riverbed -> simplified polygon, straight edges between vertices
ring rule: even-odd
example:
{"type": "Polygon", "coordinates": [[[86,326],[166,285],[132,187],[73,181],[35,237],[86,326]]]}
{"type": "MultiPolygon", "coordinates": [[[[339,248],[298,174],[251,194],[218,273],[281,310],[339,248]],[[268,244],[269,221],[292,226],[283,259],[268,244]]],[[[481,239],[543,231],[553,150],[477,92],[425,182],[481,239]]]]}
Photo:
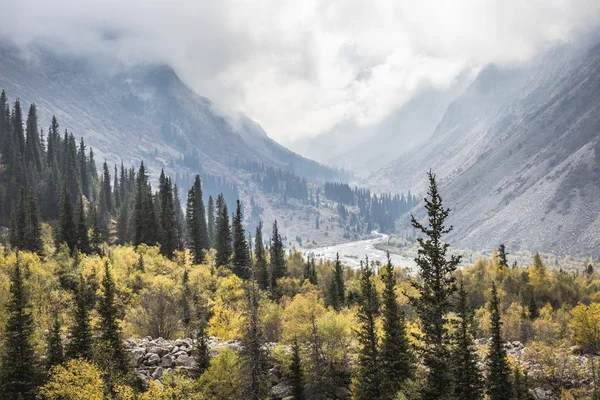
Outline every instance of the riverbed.
{"type": "MultiPolygon", "coordinates": [[[[343,264],[354,269],[360,267],[360,262],[365,260],[368,255],[370,261],[380,262],[384,265],[387,261],[387,256],[386,252],[376,249],[375,245],[382,242],[387,243],[389,236],[385,234],[381,234],[374,232],[372,233],[379,236],[375,238],[348,242],[336,245],[317,248],[304,250],[303,253],[305,257],[314,255],[316,259],[335,260],[338,253],[343,264]]],[[[412,272],[416,272],[416,265],[413,259],[397,254],[390,253],[391,260],[394,265],[410,268],[412,272]]]]}

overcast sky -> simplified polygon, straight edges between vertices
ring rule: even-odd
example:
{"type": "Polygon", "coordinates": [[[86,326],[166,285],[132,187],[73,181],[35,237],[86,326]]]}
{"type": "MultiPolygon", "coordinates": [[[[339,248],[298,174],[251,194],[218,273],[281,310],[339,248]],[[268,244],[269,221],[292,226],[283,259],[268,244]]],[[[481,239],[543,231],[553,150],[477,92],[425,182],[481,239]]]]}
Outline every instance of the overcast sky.
{"type": "Polygon", "coordinates": [[[327,131],[340,122],[351,119],[362,125],[374,124],[406,101],[425,84],[445,88],[463,69],[476,70],[487,63],[514,64],[530,59],[537,52],[555,42],[569,40],[580,30],[596,27],[600,17],[599,0],[340,0],[171,0],[167,1],[137,0],[0,0],[0,35],[24,45],[34,40],[47,40],[69,51],[112,54],[130,63],[145,60],[170,64],[186,83],[221,106],[243,112],[261,124],[270,136],[285,143],[327,131]]]}

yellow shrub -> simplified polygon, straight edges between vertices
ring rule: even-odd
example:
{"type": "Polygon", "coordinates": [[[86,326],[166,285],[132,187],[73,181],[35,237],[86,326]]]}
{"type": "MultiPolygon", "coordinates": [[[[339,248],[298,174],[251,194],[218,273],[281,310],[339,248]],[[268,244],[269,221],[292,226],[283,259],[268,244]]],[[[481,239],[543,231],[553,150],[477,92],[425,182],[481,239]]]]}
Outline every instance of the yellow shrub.
{"type": "Polygon", "coordinates": [[[104,400],[104,383],[100,371],[92,364],[80,359],[74,359],[62,365],[53,368],[50,373],[50,378],[48,382],[40,388],[40,393],[45,399],[52,400],[104,400]]]}

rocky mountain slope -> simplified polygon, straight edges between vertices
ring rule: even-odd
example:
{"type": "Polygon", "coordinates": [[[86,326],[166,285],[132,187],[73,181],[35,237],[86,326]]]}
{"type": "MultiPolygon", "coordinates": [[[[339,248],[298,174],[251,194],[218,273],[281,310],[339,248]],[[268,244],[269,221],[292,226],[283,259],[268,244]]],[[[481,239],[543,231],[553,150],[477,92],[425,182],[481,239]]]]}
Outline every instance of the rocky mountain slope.
{"type": "Polygon", "coordinates": [[[197,160],[201,168],[217,176],[235,175],[230,166],[234,160],[259,163],[293,171],[312,180],[332,179],[337,176],[335,171],[296,154],[270,139],[260,125],[243,115],[230,115],[218,110],[210,100],[195,93],[182,82],[173,69],[167,66],[143,66],[131,67],[114,64],[107,60],[88,59],[57,53],[38,47],[31,48],[25,53],[6,44],[0,44],[0,88],[5,90],[11,99],[19,97],[26,107],[32,102],[37,103],[41,126],[47,126],[53,113],[57,116],[61,125],[74,133],[76,137],[83,136],[98,154],[98,162],[104,158],[112,162],[124,161],[127,165],[145,159],[154,173],[164,167],[169,170],[174,160],[180,159],[185,155],[197,160]]]}
{"type": "Polygon", "coordinates": [[[424,172],[430,168],[438,173],[447,204],[453,208],[452,222],[456,229],[451,238],[456,245],[475,249],[492,247],[504,242],[512,249],[544,250],[555,254],[600,255],[600,204],[596,200],[600,194],[597,164],[600,160],[600,45],[588,46],[587,41],[558,47],[534,62],[517,69],[487,67],[461,96],[449,106],[433,134],[432,140],[410,156],[399,159],[364,181],[375,189],[396,190],[410,187],[424,189],[424,172]],[[599,147],[598,157],[594,148],[599,147]]]}

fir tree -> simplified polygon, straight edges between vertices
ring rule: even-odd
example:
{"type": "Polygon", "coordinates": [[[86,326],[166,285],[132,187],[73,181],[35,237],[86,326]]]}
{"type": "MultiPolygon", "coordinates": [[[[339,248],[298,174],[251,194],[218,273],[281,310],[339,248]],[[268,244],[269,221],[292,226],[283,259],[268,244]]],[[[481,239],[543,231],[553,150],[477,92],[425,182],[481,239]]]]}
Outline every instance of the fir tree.
{"type": "Polygon", "coordinates": [[[304,274],[304,280],[308,280],[312,285],[316,285],[318,284],[318,280],[316,270],[316,265],[314,256],[309,258],[308,258],[305,265],[304,274]]]}
{"type": "Polygon", "coordinates": [[[54,312],[52,325],[50,329],[47,337],[46,358],[45,362],[47,371],[48,370],[57,365],[61,364],[64,360],[64,356],[62,340],[61,333],[61,325],[59,317],[58,312],[54,312]]]}
{"type": "Polygon", "coordinates": [[[179,240],[178,237],[177,224],[174,205],[173,190],[170,178],[164,176],[164,170],[161,174],[161,182],[159,190],[160,204],[160,223],[161,229],[160,252],[168,258],[172,259],[177,248],[179,240]]]}
{"type": "Polygon", "coordinates": [[[532,294],[531,292],[530,300],[527,307],[528,311],[528,315],[531,320],[536,320],[539,316],[539,311],[535,297],[535,295],[532,288],[532,294]]]}
{"type": "Polygon", "coordinates": [[[244,331],[242,357],[244,361],[243,367],[245,384],[244,393],[244,399],[255,400],[261,400],[267,397],[269,390],[266,365],[266,355],[263,349],[265,342],[263,330],[259,314],[259,291],[255,280],[253,279],[247,284],[246,293],[247,298],[246,317],[246,325],[244,331]]]}
{"type": "Polygon", "coordinates": [[[29,224],[28,229],[26,250],[39,254],[43,254],[43,245],[41,227],[41,219],[40,212],[35,195],[32,188],[29,195],[27,203],[28,213],[28,220],[29,224]]]}
{"type": "Polygon", "coordinates": [[[501,336],[501,321],[496,287],[492,282],[492,298],[490,303],[491,321],[491,331],[492,335],[487,362],[488,369],[487,382],[487,393],[491,400],[508,400],[512,399],[511,374],[507,359],[506,348],[505,350],[501,336]]]}
{"type": "Polygon", "coordinates": [[[522,373],[519,365],[516,365],[514,369],[512,381],[513,393],[512,400],[530,400],[531,396],[529,395],[527,379],[527,375],[522,373]]]}
{"type": "Polygon", "coordinates": [[[11,276],[6,320],[3,335],[3,344],[0,356],[0,393],[4,399],[35,399],[34,391],[38,380],[37,362],[33,342],[33,320],[29,306],[29,302],[21,269],[20,257],[17,252],[17,259],[15,268],[11,276]]]}
{"type": "Polygon", "coordinates": [[[398,303],[396,293],[396,279],[390,257],[388,252],[388,261],[385,267],[383,301],[383,309],[382,313],[383,323],[383,334],[380,353],[380,361],[381,371],[383,379],[382,386],[390,399],[395,398],[396,393],[401,389],[405,381],[413,377],[415,368],[414,361],[407,338],[404,314],[398,303]]]}
{"type": "Polygon", "coordinates": [[[300,348],[297,341],[294,341],[292,348],[292,360],[290,368],[291,381],[292,387],[292,394],[293,400],[305,400],[304,389],[304,379],[302,366],[300,354],[300,348]]]}
{"type": "Polygon", "coordinates": [[[135,198],[134,215],[134,245],[145,244],[152,246],[156,244],[158,237],[158,222],[154,205],[151,187],[148,182],[148,177],[143,162],[140,165],[137,177],[135,198]]]}
{"type": "Polygon", "coordinates": [[[451,231],[453,227],[446,227],[444,223],[450,211],[444,208],[434,175],[430,170],[428,174],[429,182],[429,198],[425,198],[425,206],[428,216],[428,224],[424,225],[412,217],[412,225],[424,234],[427,238],[418,238],[419,247],[417,257],[415,261],[420,270],[421,281],[412,283],[419,292],[421,296],[409,298],[422,322],[423,340],[424,344],[422,351],[424,365],[428,368],[427,381],[424,385],[421,395],[424,400],[448,398],[452,393],[448,389],[451,385],[451,364],[449,346],[450,339],[446,327],[447,315],[450,310],[450,298],[456,289],[455,281],[452,275],[460,261],[460,257],[452,255],[448,261],[446,255],[449,245],[441,240],[443,236],[451,231]]]}
{"type": "Polygon", "coordinates": [[[205,253],[210,248],[210,243],[204,205],[202,197],[202,190],[200,177],[197,174],[194,183],[188,194],[186,215],[189,240],[188,241],[190,249],[194,255],[195,264],[199,264],[204,261],[205,253]]]}
{"type": "Polygon", "coordinates": [[[228,264],[232,253],[232,249],[231,228],[229,222],[229,217],[226,203],[222,192],[217,198],[217,217],[216,224],[217,226],[215,247],[217,252],[215,261],[217,266],[226,265],[228,264]]]}
{"type": "Polygon", "coordinates": [[[478,365],[478,358],[474,344],[474,340],[471,333],[473,320],[473,316],[468,304],[467,294],[461,281],[460,287],[458,293],[458,299],[457,312],[460,319],[456,335],[456,343],[453,353],[453,373],[454,377],[453,381],[454,394],[457,399],[474,400],[478,400],[483,398],[483,380],[478,365]]]}
{"type": "Polygon", "coordinates": [[[260,289],[264,290],[269,287],[270,280],[267,262],[265,249],[263,241],[262,228],[262,222],[260,222],[256,229],[255,238],[255,255],[256,259],[257,281],[260,289]]]}
{"type": "Polygon", "coordinates": [[[357,370],[354,382],[354,399],[359,400],[369,400],[380,399],[382,394],[381,379],[381,366],[376,325],[376,317],[379,311],[379,301],[373,280],[373,272],[369,264],[367,259],[360,278],[361,294],[360,304],[358,310],[357,317],[359,328],[356,333],[359,345],[357,361],[357,370]]]}
{"type": "Polygon", "coordinates": [[[80,172],[82,193],[88,200],[91,200],[90,186],[88,170],[88,164],[86,150],[83,138],[81,138],[79,148],[78,155],[80,172]]]}
{"type": "Polygon", "coordinates": [[[208,344],[208,339],[206,333],[205,327],[201,326],[197,335],[195,357],[196,355],[196,368],[200,374],[204,373],[210,364],[210,350],[208,344]]]}
{"type": "Polygon", "coordinates": [[[91,212],[91,234],[90,241],[91,251],[96,254],[102,254],[101,246],[103,242],[102,232],[99,225],[98,212],[96,207],[92,207],[91,212]]]}
{"type": "Polygon", "coordinates": [[[92,360],[92,330],[90,322],[90,311],[93,305],[93,294],[81,274],[75,296],[74,322],[69,329],[68,336],[69,340],[66,347],[66,354],[68,358],[82,358],[92,360]]]}
{"type": "Polygon", "coordinates": [[[335,310],[339,310],[344,306],[345,302],[345,286],[343,272],[343,267],[339,258],[339,253],[336,253],[336,260],[334,264],[334,271],[330,285],[329,290],[329,304],[332,305],[335,310]]]}
{"type": "Polygon", "coordinates": [[[209,247],[215,247],[215,215],[214,202],[211,194],[208,201],[208,210],[207,227],[209,239],[209,247]]]}
{"type": "Polygon", "coordinates": [[[271,279],[271,287],[273,288],[277,287],[277,280],[280,278],[285,277],[287,273],[287,269],[285,257],[285,251],[283,246],[283,242],[281,236],[278,231],[277,219],[273,224],[273,228],[270,251],[271,279]]]}
{"type": "Polygon", "coordinates": [[[244,228],[243,227],[243,215],[240,201],[238,198],[237,202],[236,211],[234,215],[232,228],[233,234],[233,248],[232,263],[233,271],[239,278],[246,279],[250,277],[251,264],[249,247],[244,228]]]}
{"type": "Polygon", "coordinates": [[[123,344],[123,339],[120,324],[118,319],[120,314],[116,302],[116,288],[110,270],[108,260],[105,263],[105,272],[101,284],[103,291],[102,295],[99,300],[98,312],[100,317],[98,327],[99,329],[98,346],[96,358],[106,374],[106,380],[110,390],[112,391],[115,384],[123,379],[129,372],[129,358],[123,344]]]}
{"type": "Polygon", "coordinates": [[[82,199],[79,203],[78,221],[77,232],[77,249],[85,254],[90,254],[91,250],[88,229],[86,221],[85,213],[84,208],[83,201],[82,199]]]}
{"type": "Polygon", "coordinates": [[[504,244],[500,244],[497,251],[498,252],[498,256],[499,264],[501,267],[508,267],[508,262],[507,257],[508,253],[506,252],[506,248],[504,244]]]}
{"type": "Polygon", "coordinates": [[[77,245],[77,228],[75,222],[71,197],[67,188],[66,185],[63,185],[60,208],[60,217],[57,242],[58,245],[66,243],[72,253],[77,245]]]}

